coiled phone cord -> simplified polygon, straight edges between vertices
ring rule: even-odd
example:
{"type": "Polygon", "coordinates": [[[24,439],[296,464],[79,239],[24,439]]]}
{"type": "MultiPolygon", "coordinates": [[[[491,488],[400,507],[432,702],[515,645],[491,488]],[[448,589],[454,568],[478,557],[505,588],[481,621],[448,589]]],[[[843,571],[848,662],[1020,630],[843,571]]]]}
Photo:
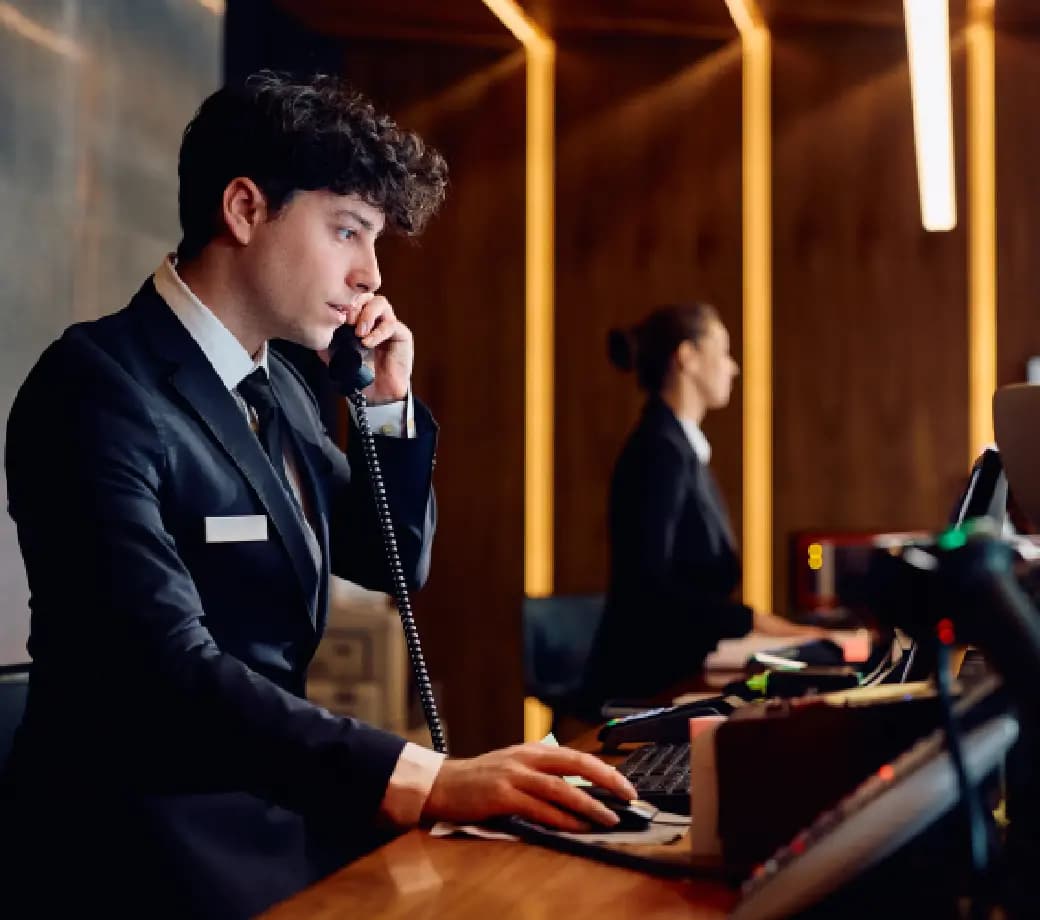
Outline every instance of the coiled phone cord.
{"type": "Polygon", "coordinates": [[[355,390],[349,396],[356,409],[357,422],[370,479],[392,581],[393,592],[403,629],[407,648],[434,751],[447,754],[447,746],[415,622],[395,536],[385,488],[367,412],[367,399],[361,391],[355,390]]]}

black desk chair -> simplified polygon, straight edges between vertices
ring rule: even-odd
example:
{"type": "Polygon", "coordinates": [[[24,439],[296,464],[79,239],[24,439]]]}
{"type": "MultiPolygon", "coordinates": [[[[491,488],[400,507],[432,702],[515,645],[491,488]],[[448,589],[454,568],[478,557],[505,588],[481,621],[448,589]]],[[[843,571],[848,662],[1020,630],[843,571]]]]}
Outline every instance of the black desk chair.
{"type": "Polygon", "coordinates": [[[0,773],[10,752],[15,732],[22,720],[28,691],[29,664],[19,664],[11,666],[0,666],[0,773]]]}
{"type": "Polygon", "coordinates": [[[552,711],[552,723],[569,712],[571,703],[581,684],[585,667],[603,612],[604,596],[599,594],[575,594],[523,599],[524,666],[525,694],[538,700],[552,711]]]}

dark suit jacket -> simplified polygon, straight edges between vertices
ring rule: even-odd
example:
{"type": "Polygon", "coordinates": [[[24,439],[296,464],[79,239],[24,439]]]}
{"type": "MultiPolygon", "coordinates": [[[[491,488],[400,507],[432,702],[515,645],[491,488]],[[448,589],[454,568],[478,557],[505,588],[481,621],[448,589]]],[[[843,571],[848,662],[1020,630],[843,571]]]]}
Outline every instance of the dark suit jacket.
{"type": "MultiPolygon", "coordinates": [[[[31,684],[26,715],[4,783],[10,822],[0,836],[17,840],[19,875],[37,907],[69,894],[81,910],[96,900],[110,914],[246,917],[306,885],[379,840],[377,810],[404,742],[400,738],[317,708],[304,699],[305,672],[325,625],[329,570],[370,587],[387,590],[389,581],[364,461],[349,459],[327,438],[310,393],[284,360],[271,353],[270,376],[290,428],[322,551],[321,571],[307,547],[299,517],[247,421],[206,358],[149,280],[124,311],[72,328],[45,352],[18,393],[9,421],[6,460],[10,509],[17,526],[31,593],[31,684]],[[209,516],[262,515],[269,521],[267,541],[208,543],[203,522],[209,516]]],[[[414,588],[426,578],[434,522],[430,477],[437,431],[429,413],[417,404],[417,439],[377,439],[405,572],[414,588]]]]}
{"type": "Polygon", "coordinates": [[[710,469],[700,462],[676,417],[662,401],[651,397],[617,461],[612,480],[609,510],[610,550],[610,579],[604,613],[587,667],[583,696],[585,708],[591,713],[608,697],[648,697],[697,672],[703,659],[721,638],[742,636],[751,629],[751,609],[729,598],[740,581],[740,566],[728,517],[710,469]]]}

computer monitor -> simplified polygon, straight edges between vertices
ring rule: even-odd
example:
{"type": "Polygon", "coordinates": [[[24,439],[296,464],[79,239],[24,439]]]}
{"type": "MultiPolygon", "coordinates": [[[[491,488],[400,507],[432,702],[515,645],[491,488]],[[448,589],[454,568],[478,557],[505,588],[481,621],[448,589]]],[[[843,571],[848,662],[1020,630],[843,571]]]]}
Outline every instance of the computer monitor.
{"type": "Polygon", "coordinates": [[[1007,477],[1009,492],[1008,506],[1010,515],[1020,533],[1035,534],[1040,526],[1040,477],[1037,473],[1037,458],[1040,452],[1040,384],[1014,384],[1002,387],[994,394],[993,405],[994,432],[1007,477]]]}
{"type": "MultiPolygon", "coordinates": [[[[950,512],[947,523],[951,526],[961,525],[970,519],[988,518],[1001,531],[1008,527],[1008,508],[1009,488],[1000,452],[995,446],[987,446],[974,461],[965,486],[950,512]]],[[[930,679],[933,675],[936,664],[933,650],[923,650],[917,642],[911,642],[910,646],[902,649],[906,659],[905,665],[901,670],[897,669],[886,682],[901,682],[930,679]]]]}
{"type": "Polygon", "coordinates": [[[951,525],[959,525],[972,518],[989,518],[1001,529],[1005,526],[1008,506],[1008,483],[1000,453],[995,446],[986,447],[973,464],[967,483],[952,510],[948,520],[951,525]]]}

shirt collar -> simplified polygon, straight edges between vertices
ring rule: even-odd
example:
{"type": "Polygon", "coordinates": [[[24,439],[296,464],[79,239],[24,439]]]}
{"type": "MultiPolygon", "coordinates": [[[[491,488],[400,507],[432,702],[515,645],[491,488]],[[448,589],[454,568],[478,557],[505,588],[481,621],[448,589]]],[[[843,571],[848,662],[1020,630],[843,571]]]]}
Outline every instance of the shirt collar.
{"type": "Polygon", "coordinates": [[[234,390],[242,380],[260,366],[268,373],[268,347],[266,341],[254,359],[214,313],[200,301],[176,272],[176,255],[169,254],[154,273],[153,279],[157,291],[199,346],[229,392],[234,390]]]}
{"type": "Polygon", "coordinates": [[[703,465],[707,465],[710,461],[712,450],[710,443],[698,425],[689,419],[678,418],[679,423],[699,460],[703,465]]]}

